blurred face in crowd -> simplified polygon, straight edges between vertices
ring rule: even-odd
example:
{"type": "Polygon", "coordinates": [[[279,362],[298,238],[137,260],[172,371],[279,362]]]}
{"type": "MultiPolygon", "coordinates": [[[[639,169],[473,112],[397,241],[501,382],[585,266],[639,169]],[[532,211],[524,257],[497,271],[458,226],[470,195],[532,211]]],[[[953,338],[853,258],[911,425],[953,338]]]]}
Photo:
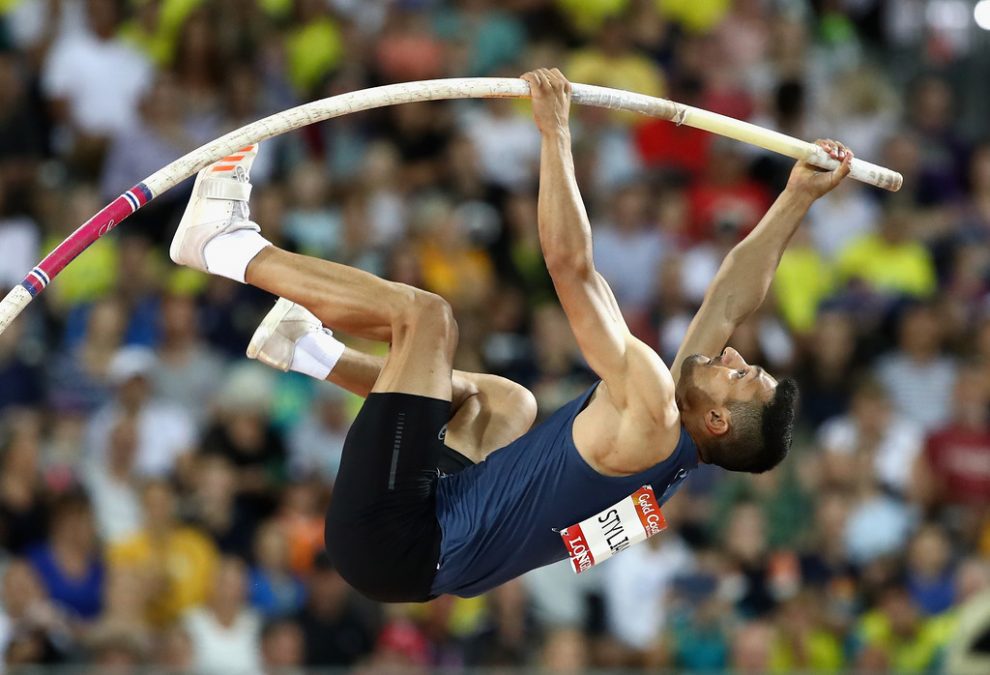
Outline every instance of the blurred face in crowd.
{"type": "Polygon", "coordinates": [[[160,481],[148,483],[144,492],[144,509],[146,525],[153,530],[168,530],[174,524],[175,510],[175,496],[173,490],[167,483],[160,481]]]}
{"type": "Polygon", "coordinates": [[[270,668],[287,668],[301,665],[304,657],[304,636],[300,627],[295,623],[284,621],[276,624],[264,633],[262,644],[262,652],[266,666],[270,668]]]}
{"type": "Polygon", "coordinates": [[[928,358],[937,354],[940,348],[942,339],[942,330],[937,313],[933,308],[925,306],[919,306],[908,311],[903,318],[899,327],[899,343],[902,350],[912,357],[920,359],[928,358]]]}
{"type": "Polygon", "coordinates": [[[926,77],[917,87],[915,91],[914,104],[911,108],[914,112],[916,123],[921,128],[935,131],[940,130],[950,125],[952,121],[953,95],[951,89],[945,81],[936,77],[926,77]]]}
{"type": "Polygon", "coordinates": [[[227,557],[221,562],[214,579],[212,594],[212,598],[214,606],[231,607],[240,606],[244,602],[247,586],[245,565],[239,558],[227,557]]]}
{"type": "Polygon", "coordinates": [[[951,553],[950,544],[944,530],[939,525],[930,525],[921,529],[911,543],[908,553],[908,563],[911,571],[924,577],[937,577],[945,571],[950,559],[951,553]]]}
{"type": "Polygon", "coordinates": [[[851,412],[861,433],[869,437],[876,437],[882,435],[889,425],[893,411],[888,397],[882,386],[875,382],[870,381],[860,386],[855,393],[851,405],[851,412]]]}
{"type": "Polygon", "coordinates": [[[185,295],[172,295],[166,297],[161,306],[161,324],[166,340],[184,338],[194,334],[197,326],[197,314],[195,302],[191,296],[185,295]]]}
{"type": "Polygon", "coordinates": [[[87,550],[93,547],[96,542],[95,526],[91,509],[88,504],[80,500],[73,500],[57,508],[53,517],[52,530],[52,537],[53,543],[65,545],[80,550],[87,550]]]}
{"type": "Polygon", "coordinates": [[[913,637],[918,627],[920,617],[919,612],[906,589],[899,587],[886,590],[880,602],[881,609],[888,619],[894,633],[903,639],[913,637]]]}
{"type": "Polygon", "coordinates": [[[316,566],[310,579],[308,604],[313,612],[318,615],[328,616],[337,614],[343,607],[347,600],[348,594],[348,586],[336,570],[323,566],[316,566]]]}
{"type": "Polygon", "coordinates": [[[754,563],[760,560],[766,552],[766,525],[764,516],[759,507],[754,504],[741,504],[733,510],[730,522],[726,530],[726,537],[725,546],[739,561],[746,563],[754,563]]]}
{"type": "Polygon", "coordinates": [[[15,559],[7,565],[0,590],[3,607],[7,615],[16,618],[21,618],[33,604],[43,599],[43,591],[37,576],[32,567],[23,560],[15,559]]]}
{"type": "Polygon", "coordinates": [[[980,194],[985,195],[990,192],[990,144],[984,144],[977,148],[974,152],[970,161],[970,178],[971,186],[974,192],[980,194]]]}
{"type": "Polygon", "coordinates": [[[151,391],[151,385],[146,375],[140,374],[130,377],[119,385],[117,395],[121,406],[128,412],[133,413],[140,409],[149,398],[151,391]]]}
{"type": "Polygon", "coordinates": [[[964,368],[959,371],[954,391],[955,413],[956,419],[963,425],[977,429],[982,429],[987,425],[990,397],[985,376],[979,369],[964,368]]]}
{"type": "Polygon", "coordinates": [[[126,325],[126,318],[124,310],[120,303],[110,299],[96,302],[91,309],[87,325],[86,339],[89,344],[108,348],[115,348],[120,344],[126,325]]]}
{"type": "Polygon", "coordinates": [[[735,634],[732,641],[732,666],[734,671],[742,673],[764,673],[770,670],[771,649],[775,641],[774,628],[765,622],[760,621],[743,625],[735,634]]]}
{"type": "Polygon", "coordinates": [[[648,196],[644,187],[640,185],[625,187],[616,197],[613,206],[613,216],[614,226],[624,232],[636,232],[643,224],[647,215],[648,196]]]}
{"type": "Polygon", "coordinates": [[[287,542],[285,537],[276,521],[269,521],[259,528],[255,540],[255,558],[258,565],[262,568],[268,570],[285,570],[288,560],[287,542]]]}
{"type": "Polygon", "coordinates": [[[105,40],[113,37],[117,26],[118,18],[117,0],[87,0],[87,18],[90,30],[98,37],[105,40]]]}

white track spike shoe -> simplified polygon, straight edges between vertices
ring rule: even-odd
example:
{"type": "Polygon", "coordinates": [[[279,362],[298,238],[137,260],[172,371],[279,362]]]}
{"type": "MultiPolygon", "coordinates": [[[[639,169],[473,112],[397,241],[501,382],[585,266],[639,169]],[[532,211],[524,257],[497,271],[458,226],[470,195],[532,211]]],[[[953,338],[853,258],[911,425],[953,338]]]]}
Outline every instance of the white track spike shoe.
{"type": "Polygon", "coordinates": [[[305,308],[285,299],[279,299],[273,308],[265,317],[255,332],[247,349],[248,358],[257,360],[264,364],[282,371],[288,371],[292,364],[298,342],[306,334],[325,331],[319,319],[305,308]]]}
{"type": "Polygon", "coordinates": [[[241,230],[252,230],[260,233],[260,227],[251,221],[248,203],[251,191],[249,172],[259,148],[258,143],[245,147],[200,171],[197,176],[192,194],[170,247],[170,257],[175,263],[210,273],[204,254],[207,244],[218,236],[241,230]]]}

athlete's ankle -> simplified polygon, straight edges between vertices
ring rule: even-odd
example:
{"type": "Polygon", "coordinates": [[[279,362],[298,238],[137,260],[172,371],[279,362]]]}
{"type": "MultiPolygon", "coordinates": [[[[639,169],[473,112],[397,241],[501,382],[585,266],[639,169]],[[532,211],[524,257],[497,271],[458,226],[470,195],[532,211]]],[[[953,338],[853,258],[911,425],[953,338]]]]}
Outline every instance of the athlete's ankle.
{"type": "Polygon", "coordinates": [[[289,369],[322,381],[328,377],[346,349],[345,345],[333,337],[332,331],[324,328],[318,331],[309,332],[302,336],[296,343],[289,369]]]}
{"type": "Polygon", "coordinates": [[[257,231],[245,229],[221,235],[208,242],[204,250],[203,255],[210,273],[225,277],[241,283],[247,283],[246,278],[247,270],[254,259],[265,249],[271,246],[270,242],[263,237],[257,231]]]}

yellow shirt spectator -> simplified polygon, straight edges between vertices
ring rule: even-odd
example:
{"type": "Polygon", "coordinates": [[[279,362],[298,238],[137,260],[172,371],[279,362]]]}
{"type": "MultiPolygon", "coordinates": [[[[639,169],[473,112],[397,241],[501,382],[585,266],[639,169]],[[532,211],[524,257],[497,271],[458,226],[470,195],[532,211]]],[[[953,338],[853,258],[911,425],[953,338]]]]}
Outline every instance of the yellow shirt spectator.
{"type": "MultiPolygon", "coordinates": [[[[116,241],[108,236],[98,240],[59,274],[59,282],[51,287],[49,297],[54,300],[61,306],[66,308],[93,301],[107,295],[116,285],[118,277],[119,251],[116,241]]],[[[58,237],[52,237],[43,241],[43,250],[52,251],[62,240],[58,237]]]]}
{"type": "Polygon", "coordinates": [[[878,291],[916,296],[928,296],[936,290],[936,277],[933,263],[927,249],[920,243],[889,232],[867,235],[853,241],[838,254],[838,273],[842,280],[860,279],[878,291]]]}
{"type": "Polygon", "coordinates": [[[340,63],[343,57],[343,40],[337,24],[327,15],[308,22],[292,30],[286,38],[286,48],[288,57],[289,79],[300,94],[307,95],[340,63]]]}
{"type": "Polygon", "coordinates": [[[889,660],[888,666],[891,672],[904,673],[917,673],[932,672],[942,651],[951,639],[956,621],[954,613],[946,613],[926,619],[919,619],[916,631],[911,636],[900,635],[895,631],[888,616],[880,610],[874,610],[864,615],[859,624],[859,637],[864,647],[883,651],[889,660]]]}
{"type": "Polygon", "coordinates": [[[206,600],[218,559],[218,553],[213,543],[193,527],[177,526],[160,539],[152,538],[146,530],[109,548],[108,559],[111,566],[133,570],[143,575],[149,594],[147,609],[148,620],[155,626],[165,626],[177,619],[185,610],[198,605],[206,600]]]}
{"type": "Polygon", "coordinates": [[[819,304],[834,291],[834,274],[830,265],[814,248],[807,244],[800,244],[789,248],[783,255],[774,279],[774,292],[777,299],[779,311],[790,328],[797,333],[807,333],[813,329],[819,304]]]}
{"type": "Polygon", "coordinates": [[[655,0],[656,7],[662,15],[680,24],[689,31],[697,33],[705,33],[710,31],[718,25],[726,15],[731,5],[731,0],[655,0]]]}
{"type": "Polygon", "coordinates": [[[590,35],[599,29],[606,19],[622,15],[630,7],[630,0],[557,0],[557,5],[561,12],[578,32],[584,35],[590,35]]]}
{"type": "Polygon", "coordinates": [[[136,8],[135,17],[122,24],[119,31],[120,36],[142,51],[159,67],[170,64],[173,59],[179,35],[183,24],[190,14],[202,4],[204,0],[162,0],[157,7],[152,7],[152,0],[133,0],[131,4],[136,8]],[[157,12],[157,16],[147,15],[151,12],[157,12]]]}

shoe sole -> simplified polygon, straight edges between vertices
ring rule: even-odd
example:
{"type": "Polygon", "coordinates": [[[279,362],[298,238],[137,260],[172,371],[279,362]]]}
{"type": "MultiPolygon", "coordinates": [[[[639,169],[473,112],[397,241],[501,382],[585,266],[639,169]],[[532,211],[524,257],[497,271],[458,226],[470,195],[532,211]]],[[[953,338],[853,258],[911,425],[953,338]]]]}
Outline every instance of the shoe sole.
{"type": "Polygon", "coordinates": [[[266,342],[270,339],[286,316],[293,308],[295,303],[281,297],[258,326],[247,348],[246,354],[249,359],[257,359],[266,342]]]}
{"type": "Polygon", "coordinates": [[[171,243],[169,253],[170,257],[174,263],[182,265],[188,264],[179,260],[179,255],[183,247],[185,237],[189,229],[196,223],[196,218],[192,216],[198,209],[203,198],[198,195],[201,180],[208,174],[209,168],[202,170],[198,173],[193,186],[192,195],[183,213],[178,227],[171,243]]]}

